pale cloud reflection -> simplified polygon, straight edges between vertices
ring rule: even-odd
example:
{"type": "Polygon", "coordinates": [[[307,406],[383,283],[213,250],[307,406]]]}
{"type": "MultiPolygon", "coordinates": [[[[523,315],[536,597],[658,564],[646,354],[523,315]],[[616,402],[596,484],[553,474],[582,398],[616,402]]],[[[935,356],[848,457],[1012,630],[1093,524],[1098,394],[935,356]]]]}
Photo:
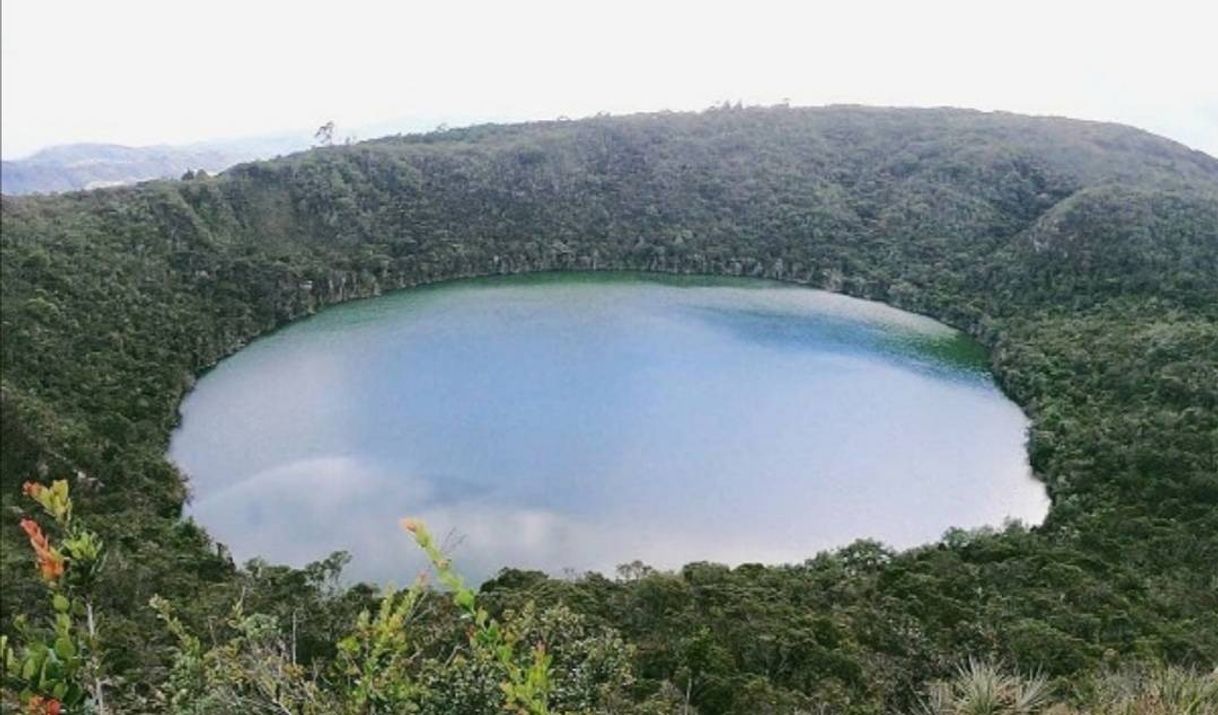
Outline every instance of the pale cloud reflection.
{"type": "MultiPolygon", "coordinates": [[[[218,540],[230,546],[237,561],[260,557],[300,567],[338,549],[355,555],[346,577],[355,580],[404,584],[426,566],[423,558],[397,524],[405,514],[424,520],[450,551],[466,576],[478,582],[506,566],[559,574],[567,571],[612,573],[619,564],[636,558],[659,568],[674,568],[694,559],[733,564],[754,561],[773,563],[802,560],[812,553],[803,547],[774,547],[770,531],[763,527],[751,530],[729,522],[699,527],[640,523],[625,512],[578,518],[543,509],[515,508],[468,499],[441,504],[431,503],[433,493],[425,480],[395,475],[349,457],[336,456],[299,461],[273,468],[191,505],[190,514],[206,525],[218,540]]],[[[820,547],[833,545],[828,536],[820,547]]]]}
{"type": "MultiPolygon", "coordinates": [[[[397,525],[402,516],[420,517],[443,542],[470,581],[484,580],[504,567],[541,570],[554,575],[592,571],[610,574],[623,562],[638,559],[656,568],[677,568],[694,560],[736,565],[743,563],[797,563],[824,549],[840,546],[854,538],[875,538],[899,546],[912,546],[939,536],[933,532],[911,532],[899,513],[910,505],[900,496],[867,506],[864,520],[844,505],[825,500],[826,512],[808,511],[802,524],[798,514],[760,522],[732,518],[729,508],[711,518],[639,519],[637,514],[620,510],[579,517],[537,508],[516,508],[479,499],[440,500],[426,480],[392,473],[351,457],[335,456],[299,461],[271,469],[193,504],[190,512],[222,542],[230,545],[238,562],[258,556],[300,567],[333,551],[344,550],[355,555],[346,576],[351,580],[405,584],[426,567],[423,557],[397,525]],[[800,528],[791,531],[792,518],[800,528]],[[844,524],[856,521],[853,531],[844,524]]],[[[992,509],[964,527],[996,524],[1009,514],[1036,513],[1048,504],[1042,492],[1023,491],[1014,498],[995,487],[992,509]]]]}
{"type": "Polygon", "coordinates": [[[191,478],[196,497],[190,513],[241,560],[256,556],[300,566],[339,549],[353,553],[350,578],[407,583],[425,564],[397,523],[404,516],[421,518],[452,545],[458,566],[473,581],[493,575],[499,567],[605,573],[636,558],[661,569],[694,561],[792,563],[863,537],[905,548],[935,540],[946,528],[997,525],[1009,516],[1038,523],[1048,507],[1043,486],[1031,479],[1024,446],[1026,419],[985,377],[949,360],[933,371],[919,367],[939,357],[914,339],[908,349],[883,351],[880,337],[953,335],[942,325],[853,299],[759,283],[705,286],[553,278],[462,283],[341,306],[259,341],[206,376],[186,403],[171,454],[191,478]]]}
{"type": "Polygon", "coordinates": [[[192,502],[187,513],[206,526],[215,538],[229,547],[238,562],[257,556],[298,566],[320,558],[333,551],[374,552],[379,548],[378,522],[386,519],[390,523],[412,504],[422,503],[430,489],[425,482],[388,474],[359,459],[342,455],[299,460],[272,467],[192,502]]]}

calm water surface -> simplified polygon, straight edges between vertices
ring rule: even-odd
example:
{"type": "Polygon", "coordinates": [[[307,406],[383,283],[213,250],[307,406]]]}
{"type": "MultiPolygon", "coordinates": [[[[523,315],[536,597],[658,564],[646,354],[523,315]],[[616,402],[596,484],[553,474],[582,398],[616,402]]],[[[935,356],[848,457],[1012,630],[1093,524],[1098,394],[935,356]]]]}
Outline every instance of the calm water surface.
{"type": "Polygon", "coordinates": [[[901,548],[934,540],[949,526],[999,525],[1008,516],[1039,523],[1048,505],[1042,486],[1031,478],[1024,447],[1026,418],[994,387],[978,345],[937,322],[874,303],[806,289],[755,281],[644,278],[630,275],[549,275],[452,283],[335,307],[253,343],[204,376],[182,406],[183,423],[172,439],[170,455],[190,477],[194,496],[189,512],[240,559],[258,556],[299,566],[340,548],[354,554],[350,577],[405,583],[423,563],[396,523],[404,515],[423,517],[438,535],[448,534],[460,569],[477,579],[506,565],[550,571],[606,570],[636,558],[663,568],[701,559],[728,563],[801,561],[819,550],[869,536],[901,548]]]}

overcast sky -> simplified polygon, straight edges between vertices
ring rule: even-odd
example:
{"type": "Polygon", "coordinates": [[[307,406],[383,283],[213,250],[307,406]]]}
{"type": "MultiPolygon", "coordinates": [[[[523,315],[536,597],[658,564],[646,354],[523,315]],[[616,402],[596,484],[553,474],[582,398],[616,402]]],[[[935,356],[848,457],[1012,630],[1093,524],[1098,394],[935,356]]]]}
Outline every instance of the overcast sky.
{"type": "Polygon", "coordinates": [[[139,145],[274,133],[314,127],[331,118],[343,128],[401,119],[500,120],[670,109],[700,109],[725,99],[764,104],[788,99],[794,104],[949,105],[1117,121],[1145,128],[1218,156],[1218,2],[1159,0],[1138,3],[1022,0],[1018,2],[966,1],[711,2],[613,1],[372,2],[108,0],[4,0],[0,7],[0,102],[3,156],[11,159],[50,144],[96,140],[139,145]]]}

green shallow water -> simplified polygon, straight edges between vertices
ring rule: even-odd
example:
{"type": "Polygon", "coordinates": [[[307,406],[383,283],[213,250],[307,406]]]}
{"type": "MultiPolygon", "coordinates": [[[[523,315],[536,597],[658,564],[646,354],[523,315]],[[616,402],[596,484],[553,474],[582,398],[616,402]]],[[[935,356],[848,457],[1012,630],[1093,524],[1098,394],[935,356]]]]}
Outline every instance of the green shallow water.
{"type": "Polygon", "coordinates": [[[998,525],[1008,516],[1038,523],[1048,508],[1043,487],[1030,477],[1024,446],[1026,419],[996,388],[986,370],[984,351],[967,337],[927,318],[831,293],[760,281],[619,274],[548,274],[454,282],[334,307],[257,341],[205,375],[185,401],[169,454],[190,477],[194,497],[189,512],[241,559],[256,556],[299,565],[339,549],[353,553],[352,577],[403,583],[423,564],[395,523],[403,515],[423,517],[438,534],[452,534],[459,566],[476,579],[505,566],[561,571],[609,570],[635,558],[663,568],[703,559],[731,563],[797,561],[864,536],[902,547],[932,541],[950,526],[998,525]]]}

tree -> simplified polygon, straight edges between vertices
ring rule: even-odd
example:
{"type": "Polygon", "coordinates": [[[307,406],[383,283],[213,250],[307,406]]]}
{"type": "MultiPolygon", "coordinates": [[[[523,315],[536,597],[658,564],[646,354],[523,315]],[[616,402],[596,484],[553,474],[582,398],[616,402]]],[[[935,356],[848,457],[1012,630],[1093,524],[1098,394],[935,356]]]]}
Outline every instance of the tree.
{"type": "Polygon", "coordinates": [[[318,128],[314,134],[314,138],[320,146],[331,146],[333,143],[335,130],[336,126],[334,120],[329,120],[318,128]]]}

